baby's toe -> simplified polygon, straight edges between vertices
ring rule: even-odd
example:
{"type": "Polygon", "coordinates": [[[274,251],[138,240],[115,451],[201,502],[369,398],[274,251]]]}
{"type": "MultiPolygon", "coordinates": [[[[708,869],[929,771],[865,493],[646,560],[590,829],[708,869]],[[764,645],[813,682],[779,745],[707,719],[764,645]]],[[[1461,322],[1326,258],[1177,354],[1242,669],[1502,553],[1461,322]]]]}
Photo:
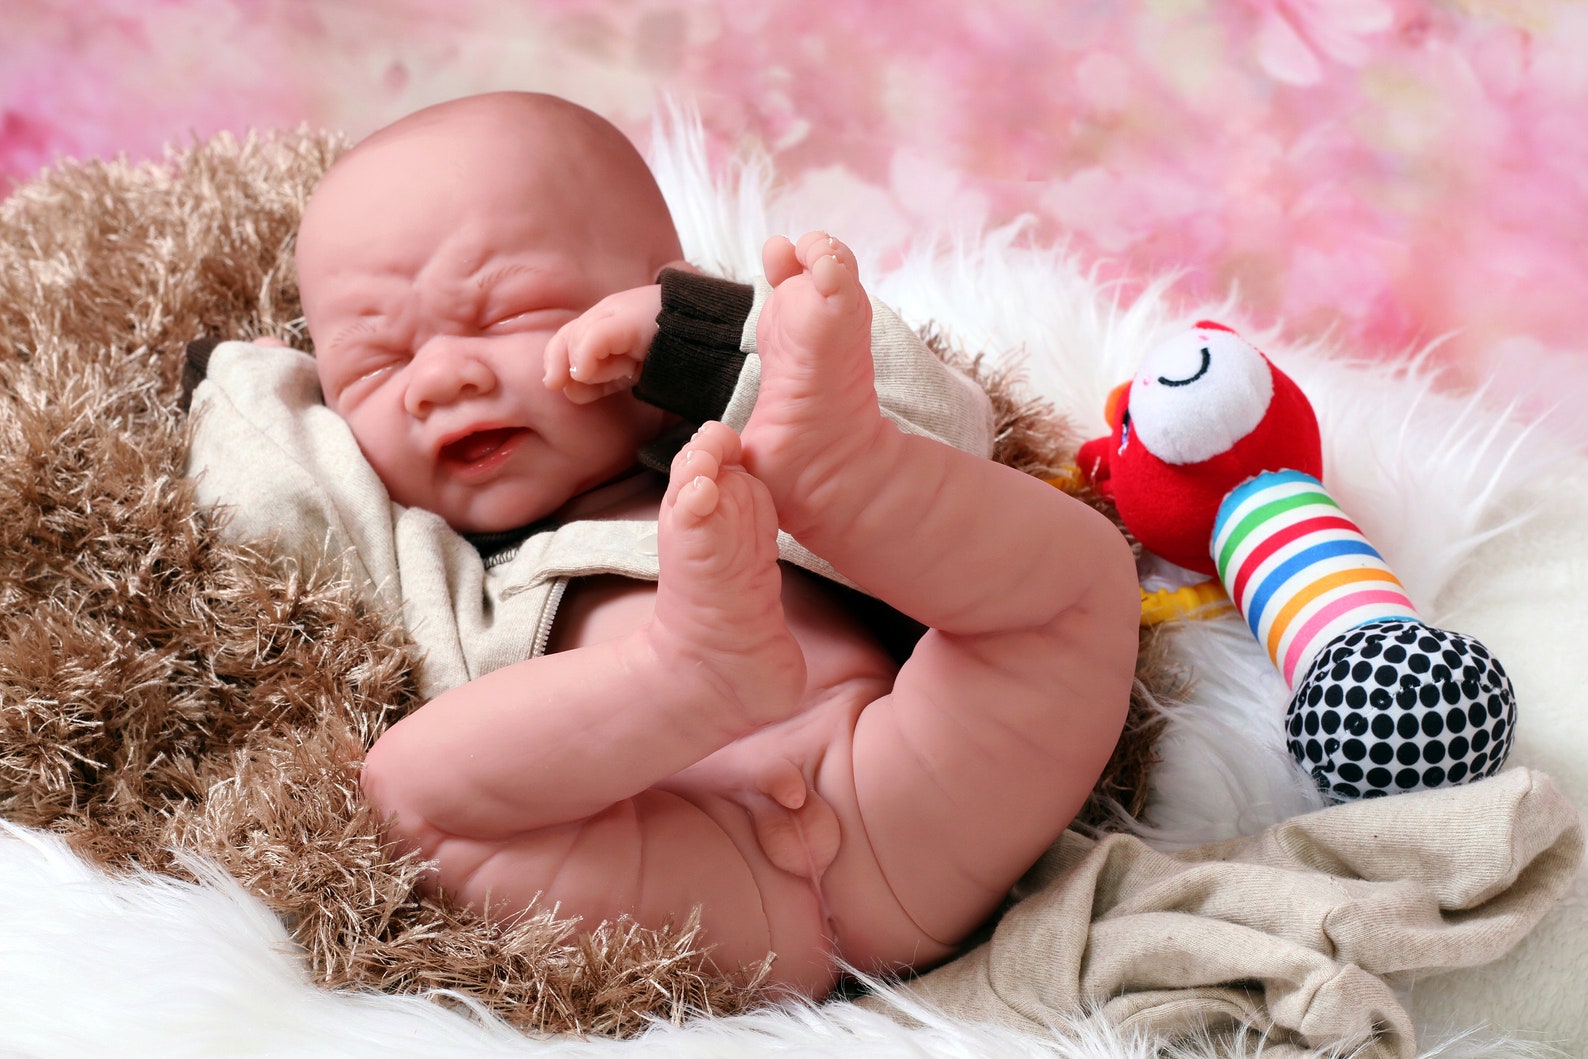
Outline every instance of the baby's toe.
{"type": "Polygon", "coordinates": [[[741,454],[739,436],[733,429],[718,421],[710,421],[703,425],[683,448],[685,453],[692,451],[709,454],[720,464],[738,462],[741,454]]]}
{"type": "Polygon", "coordinates": [[[846,244],[824,231],[817,230],[807,233],[801,237],[797,246],[797,254],[802,265],[808,269],[813,267],[818,260],[825,258],[832,258],[847,266],[853,266],[855,262],[854,254],[846,244]]]}
{"type": "Polygon", "coordinates": [[[721,494],[716,480],[702,473],[684,483],[679,490],[675,506],[698,519],[703,519],[710,515],[717,509],[721,494]]]}
{"type": "Polygon", "coordinates": [[[720,422],[711,422],[702,427],[675,455],[670,468],[669,481],[665,503],[679,503],[698,517],[703,517],[716,508],[718,491],[715,485],[725,466],[740,462],[741,452],[738,434],[720,422]]]}
{"type": "Polygon", "coordinates": [[[859,287],[853,268],[847,265],[835,256],[825,256],[817,259],[809,270],[816,290],[826,298],[843,297],[852,301],[859,287]]]}

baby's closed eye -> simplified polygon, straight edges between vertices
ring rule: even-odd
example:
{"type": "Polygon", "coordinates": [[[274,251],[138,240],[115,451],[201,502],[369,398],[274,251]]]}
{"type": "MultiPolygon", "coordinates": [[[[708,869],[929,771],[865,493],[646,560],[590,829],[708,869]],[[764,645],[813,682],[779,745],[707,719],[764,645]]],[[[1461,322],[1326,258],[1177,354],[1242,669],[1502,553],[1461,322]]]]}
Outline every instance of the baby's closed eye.
{"type": "Polygon", "coordinates": [[[510,307],[505,309],[486,314],[479,330],[488,333],[515,332],[540,330],[554,331],[579,314],[575,311],[564,308],[526,307],[510,307]]]}
{"type": "MultiPolygon", "coordinates": [[[[324,372],[324,381],[333,395],[339,397],[351,391],[356,391],[398,370],[411,359],[411,351],[397,347],[360,343],[356,349],[335,350],[336,365],[330,372],[324,372]]],[[[322,350],[322,363],[326,355],[322,350]]]]}

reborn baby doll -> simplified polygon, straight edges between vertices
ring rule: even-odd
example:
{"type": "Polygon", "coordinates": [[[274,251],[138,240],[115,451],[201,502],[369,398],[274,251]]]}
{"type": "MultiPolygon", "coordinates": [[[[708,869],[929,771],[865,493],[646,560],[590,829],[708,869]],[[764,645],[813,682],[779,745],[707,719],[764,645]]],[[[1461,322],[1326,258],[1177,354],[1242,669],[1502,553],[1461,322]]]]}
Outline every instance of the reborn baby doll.
{"type": "Polygon", "coordinates": [[[202,496],[237,511],[241,530],[296,526],[300,546],[341,556],[383,603],[397,602],[425,653],[427,703],[389,728],[369,750],[362,785],[398,843],[434,862],[431,886],[499,916],[542,902],[592,922],[627,915],[646,925],[681,922],[697,905],[713,961],[726,972],[775,956],[770,981],[818,997],[837,982],[840,960],[870,971],[927,966],[948,956],[1063,830],[1087,798],[1121,731],[1133,678],[1139,603],[1131,552],[1108,520],[1047,484],[986,459],[985,401],[864,293],[850,249],[821,232],[764,246],[765,285],[753,290],[689,273],[662,196],[632,145],[589,111],[549,97],[505,92],[431,107],[374,134],[332,167],[307,204],[296,248],[300,290],[316,356],[232,342],[217,349],[194,396],[194,460],[202,496]],[[926,628],[899,662],[835,581],[857,588],[926,628]],[[703,422],[664,465],[653,459],[678,424],[703,422]],[[636,465],[643,450],[666,475],[636,465]],[[415,612],[424,592],[442,605],[415,612]]]}

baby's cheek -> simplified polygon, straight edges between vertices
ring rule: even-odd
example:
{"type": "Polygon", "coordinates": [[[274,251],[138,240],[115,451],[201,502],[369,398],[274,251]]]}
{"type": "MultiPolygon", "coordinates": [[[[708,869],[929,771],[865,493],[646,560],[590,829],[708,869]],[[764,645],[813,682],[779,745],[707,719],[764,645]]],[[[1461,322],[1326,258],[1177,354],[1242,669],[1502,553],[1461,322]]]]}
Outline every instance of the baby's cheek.
{"type": "Polygon", "coordinates": [[[367,408],[361,408],[346,419],[362,455],[394,500],[407,506],[416,506],[420,500],[413,495],[417,487],[429,477],[423,474],[418,453],[406,434],[388,419],[371,413],[367,408]]]}

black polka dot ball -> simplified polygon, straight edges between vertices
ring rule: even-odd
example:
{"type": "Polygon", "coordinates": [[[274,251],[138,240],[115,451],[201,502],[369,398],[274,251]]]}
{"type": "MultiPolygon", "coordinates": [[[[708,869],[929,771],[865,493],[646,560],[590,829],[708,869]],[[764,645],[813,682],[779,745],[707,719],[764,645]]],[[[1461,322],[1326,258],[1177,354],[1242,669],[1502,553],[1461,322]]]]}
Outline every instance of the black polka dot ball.
{"type": "Polygon", "coordinates": [[[1348,800],[1461,784],[1496,773],[1511,749],[1517,709],[1511,684],[1498,660],[1475,638],[1412,621],[1388,620],[1365,624],[1338,636],[1319,652],[1293,696],[1287,715],[1287,746],[1325,792],[1348,800]]]}

